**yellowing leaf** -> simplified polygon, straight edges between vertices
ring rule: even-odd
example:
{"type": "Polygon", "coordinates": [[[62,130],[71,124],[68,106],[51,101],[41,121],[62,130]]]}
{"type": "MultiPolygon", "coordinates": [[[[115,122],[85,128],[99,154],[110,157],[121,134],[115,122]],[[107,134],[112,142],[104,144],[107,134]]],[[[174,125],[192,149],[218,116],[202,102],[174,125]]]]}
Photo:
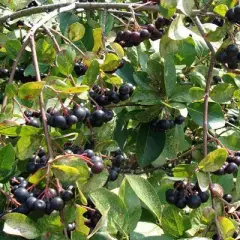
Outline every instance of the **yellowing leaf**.
{"type": "Polygon", "coordinates": [[[108,54],[107,54],[103,64],[101,66],[102,70],[105,71],[112,71],[116,69],[117,69],[117,68],[120,64],[120,60],[118,56],[116,54],[110,53],[108,54]]]}
{"type": "Polygon", "coordinates": [[[27,100],[29,99],[33,99],[38,97],[44,86],[45,82],[43,81],[39,82],[29,82],[22,85],[19,89],[18,93],[19,97],[27,100]]]}
{"type": "Polygon", "coordinates": [[[208,154],[199,164],[199,169],[200,169],[204,172],[213,172],[219,170],[222,166],[226,160],[228,153],[226,149],[222,148],[220,148],[208,154]]]}
{"type": "Polygon", "coordinates": [[[76,22],[72,24],[69,27],[68,32],[68,36],[70,40],[74,42],[80,40],[84,36],[85,32],[85,27],[80,23],[76,22]]]}
{"type": "Polygon", "coordinates": [[[231,220],[227,219],[229,218],[219,216],[218,218],[220,230],[222,234],[224,239],[225,239],[232,236],[235,231],[235,227],[231,220]]]}
{"type": "Polygon", "coordinates": [[[89,88],[87,85],[81,85],[83,86],[73,87],[63,89],[62,88],[60,92],[62,93],[71,94],[82,93],[90,89],[89,88]]]}
{"type": "Polygon", "coordinates": [[[103,46],[102,37],[102,29],[100,28],[95,28],[97,29],[93,29],[93,30],[94,46],[92,51],[94,52],[98,52],[100,48],[104,47],[103,46]]]}
{"type": "Polygon", "coordinates": [[[110,45],[115,51],[119,57],[119,58],[123,58],[125,54],[124,55],[124,51],[121,45],[115,42],[111,43],[110,44],[110,45]]]}

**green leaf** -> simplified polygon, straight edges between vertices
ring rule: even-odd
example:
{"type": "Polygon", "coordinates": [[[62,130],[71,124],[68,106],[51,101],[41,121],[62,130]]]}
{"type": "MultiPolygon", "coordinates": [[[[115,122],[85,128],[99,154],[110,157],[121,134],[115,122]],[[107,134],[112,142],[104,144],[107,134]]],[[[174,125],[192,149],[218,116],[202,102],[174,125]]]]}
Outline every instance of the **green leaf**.
{"type": "Polygon", "coordinates": [[[136,228],[133,232],[130,233],[130,239],[133,240],[172,240],[172,238],[164,234],[162,229],[157,225],[153,223],[149,222],[147,222],[139,221],[136,228]]]}
{"type": "Polygon", "coordinates": [[[193,0],[189,0],[187,1],[183,0],[179,0],[178,3],[177,8],[181,10],[185,15],[191,15],[192,11],[195,7],[195,1],[193,0]]]}
{"type": "Polygon", "coordinates": [[[10,142],[9,144],[5,146],[0,149],[0,180],[6,177],[11,170],[12,170],[14,162],[15,162],[15,152],[13,147],[10,142]]]}
{"type": "Polygon", "coordinates": [[[73,42],[77,41],[83,38],[83,37],[85,33],[85,28],[81,23],[77,22],[76,22],[72,24],[71,24],[68,29],[68,38],[73,42]]]}
{"type": "Polygon", "coordinates": [[[40,94],[44,86],[45,82],[43,81],[39,82],[29,82],[24,84],[19,88],[18,95],[21,98],[26,100],[33,99],[39,97],[40,94]]]}
{"type": "Polygon", "coordinates": [[[165,233],[177,238],[182,237],[185,230],[184,225],[184,219],[179,209],[172,205],[165,207],[162,214],[162,227],[165,233]]]}
{"type": "Polygon", "coordinates": [[[118,67],[120,64],[120,59],[117,55],[112,53],[108,53],[105,58],[104,62],[101,66],[101,69],[104,71],[113,71],[118,68],[118,67]]]}
{"type": "Polygon", "coordinates": [[[108,227],[110,231],[114,231],[120,227],[123,231],[127,230],[128,228],[129,216],[126,208],[124,204],[120,198],[115,194],[104,188],[103,188],[91,193],[90,192],[90,196],[97,208],[101,213],[108,211],[108,227]]]}
{"type": "MultiPolygon", "coordinates": [[[[173,21],[169,28],[168,35],[170,39],[175,40],[182,40],[188,38],[190,33],[190,30],[184,26],[183,19],[184,21],[184,15],[179,14],[177,18],[173,21]]],[[[186,2],[185,0],[184,2],[186,2]]]]}
{"type": "Polygon", "coordinates": [[[177,4],[177,0],[161,0],[160,5],[160,12],[164,17],[169,18],[175,13],[177,4]]]}
{"type": "Polygon", "coordinates": [[[15,40],[11,39],[6,42],[6,47],[5,45],[8,55],[8,57],[12,59],[13,60],[15,60],[21,47],[21,42],[19,40],[15,39],[13,39],[15,40]]]}
{"type": "Polygon", "coordinates": [[[101,173],[98,174],[94,174],[87,182],[84,186],[82,190],[85,194],[93,192],[102,187],[105,185],[108,179],[108,171],[104,169],[101,173]]]}
{"type": "Polygon", "coordinates": [[[41,169],[40,169],[28,178],[28,181],[33,184],[35,184],[39,183],[44,176],[45,176],[47,169],[45,168],[41,169]]]}
{"type": "Polygon", "coordinates": [[[118,148],[118,143],[114,140],[105,140],[107,141],[99,142],[96,146],[95,151],[97,152],[106,151],[113,152],[117,150],[118,148]]]}
{"type": "Polygon", "coordinates": [[[189,72],[189,76],[188,74],[190,80],[192,83],[197,85],[201,87],[201,88],[205,88],[206,84],[206,81],[204,76],[199,72],[191,72],[190,74],[189,72]]]}
{"type": "Polygon", "coordinates": [[[54,174],[58,179],[64,183],[71,183],[78,180],[80,177],[80,173],[78,169],[77,168],[64,165],[52,165],[52,170],[54,174]]]}
{"type": "Polygon", "coordinates": [[[16,150],[16,154],[19,160],[24,160],[31,157],[31,155],[35,153],[39,147],[40,145],[41,147],[42,138],[41,136],[35,137],[37,136],[23,136],[17,141],[16,150]]]}
{"type": "Polygon", "coordinates": [[[179,164],[175,167],[174,167],[173,171],[174,177],[181,178],[191,178],[195,171],[196,167],[196,165],[194,164],[179,164]]]}
{"type": "MultiPolygon", "coordinates": [[[[47,63],[51,64],[54,60],[56,56],[56,51],[53,45],[52,39],[44,37],[46,38],[41,38],[37,41],[36,46],[36,50],[38,58],[39,63],[40,61],[40,67],[39,65],[40,71],[41,73],[44,69],[42,63],[47,63]]],[[[33,71],[34,75],[30,74],[29,75],[35,76],[35,71],[33,71]]],[[[31,67],[31,70],[33,70],[33,67],[31,67]]],[[[29,71],[30,69],[26,70],[24,71],[29,71]]],[[[45,65],[45,69],[46,67],[48,65],[45,65]]]]}
{"type": "Polygon", "coordinates": [[[152,163],[154,166],[158,166],[163,164],[166,163],[167,159],[175,158],[179,152],[181,152],[187,149],[188,149],[189,145],[186,140],[185,138],[184,127],[183,125],[177,125],[172,129],[168,130],[166,133],[165,141],[165,145],[163,150],[156,160],[152,163]]]}
{"type": "Polygon", "coordinates": [[[193,101],[198,100],[199,100],[203,99],[204,93],[204,89],[203,89],[199,87],[193,87],[189,89],[189,93],[193,101]]]}
{"type": "Polygon", "coordinates": [[[130,185],[133,190],[141,201],[155,214],[158,219],[160,219],[161,215],[161,203],[157,194],[155,190],[151,184],[146,180],[143,178],[139,176],[129,175],[127,175],[126,178],[130,185]]]}
{"type": "Polygon", "coordinates": [[[89,178],[90,174],[86,162],[79,157],[72,156],[68,156],[64,157],[62,155],[60,160],[55,161],[55,165],[62,165],[72,167],[77,169],[80,175],[78,179],[79,182],[85,183],[88,178],[89,178]]]}
{"type": "Polygon", "coordinates": [[[230,149],[230,150],[237,151],[239,150],[240,142],[240,135],[239,135],[235,133],[233,133],[233,134],[225,136],[221,136],[219,139],[223,145],[230,149]]]}
{"type": "Polygon", "coordinates": [[[147,72],[139,71],[135,73],[134,72],[133,77],[138,86],[143,89],[150,90],[151,90],[151,87],[149,86],[149,82],[145,80],[149,80],[149,76],[148,76],[147,72]]]}
{"type": "Polygon", "coordinates": [[[174,60],[176,65],[185,65],[190,66],[194,61],[197,53],[195,47],[195,43],[193,39],[189,37],[185,39],[181,40],[173,40],[168,37],[168,35],[164,35],[161,40],[160,49],[160,53],[163,58],[167,57],[169,55],[175,54],[174,56],[174,60]]]}
{"type": "Polygon", "coordinates": [[[139,103],[143,105],[153,105],[161,103],[161,99],[160,98],[157,94],[157,93],[152,90],[148,90],[137,88],[134,92],[132,97],[131,98],[131,102],[139,103]]]}
{"type": "Polygon", "coordinates": [[[84,224],[85,220],[85,219],[83,215],[83,214],[88,211],[83,207],[78,205],[76,207],[76,221],[75,219],[76,225],[76,231],[82,233],[82,234],[87,236],[89,234],[89,230],[91,230],[84,224]]]}
{"type": "Polygon", "coordinates": [[[135,118],[139,121],[144,123],[148,123],[157,118],[158,115],[160,114],[161,110],[159,107],[159,105],[155,105],[157,106],[152,106],[148,107],[145,111],[142,111],[138,113],[136,113],[135,118]]]}
{"type": "Polygon", "coordinates": [[[45,215],[37,220],[37,224],[39,228],[42,232],[58,232],[63,230],[63,226],[61,222],[61,219],[58,212],[54,212],[49,215],[45,215]]]}
{"type": "MultiPolygon", "coordinates": [[[[33,64],[31,64],[25,69],[24,74],[24,76],[36,76],[35,70],[33,64]]],[[[40,63],[38,64],[39,66],[40,73],[44,73],[48,72],[49,68],[49,65],[45,63],[40,63]]]]}
{"type": "Polygon", "coordinates": [[[211,99],[215,101],[216,102],[220,103],[224,103],[228,102],[232,99],[235,89],[235,87],[233,85],[225,83],[219,83],[211,90],[210,95],[211,99]]]}
{"type": "Polygon", "coordinates": [[[84,76],[82,83],[84,84],[91,85],[97,80],[97,77],[99,73],[99,64],[97,60],[93,60],[90,65],[87,71],[84,76]]]}
{"type": "Polygon", "coordinates": [[[67,76],[72,73],[74,61],[76,54],[72,49],[73,48],[68,47],[67,48],[61,51],[57,54],[56,62],[58,67],[59,72],[66,76],[67,76]]]}
{"type": "Polygon", "coordinates": [[[222,166],[226,160],[228,155],[228,153],[226,149],[224,148],[219,148],[221,149],[217,149],[214,151],[209,153],[199,164],[199,169],[200,169],[204,172],[213,172],[219,170],[222,166]]]}
{"type": "MultiPolygon", "coordinates": [[[[208,127],[211,129],[217,129],[225,126],[224,114],[223,113],[221,107],[218,103],[209,102],[208,119],[208,127]]],[[[203,126],[203,120],[204,104],[201,102],[196,102],[189,105],[188,108],[189,113],[194,122],[201,126],[203,126]]]]}
{"type": "Polygon", "coordinates": [[[10,213],[6,215],[5,214],[4,219],[5,219],[4,226],[3,230],[4,232],[12,235],[21,236],[27,239],[35,239],[39,237],[41,233],[40,232],[37,226],[34,222],[33,220],[32,220],[28,217],[22,214],[16,213],[10,213]]]}
{"type": "Polygon", "coordinates": [[[196,173],[197,178],[200,189],[204,192],[208,190],[210,182],[208,174],[200,171],[196,173]]]}
{"type": "Polygon", "coordinates": [[[164,132],[156,132],[151,130],[150,127],[149,123],[145,123],[147,124],[142,124],[138,133],[136,145],[136,155],[138,164],[143,167],[148,165],[157,159],[157,158],[163,150],[165,142],[165,136],[164,132]]]}
{"type": "Polygon", "coordinates": [[[227,10],[228,12],[228,7],[224,4],[220,4],[216,6],[213,10],[213,11],[222,17],[225,17],[227,10]]]}
{"type": "Polygon", "coordinates": [[[15,96],[16,94],[17,96],[18,88],[18,87],[16,83],[12,83],[7,85],[6,84],[5,92],[9,98],[11,98],[15,96]]]}
{"type": "Polygon", "coordinates": [[[24,136],[39,135],[37,134],[41,133],[42,129],[37,128],[30,126],[12,126],[11,124],[5,123],[0,123],[0,134],[3,135],[15,137],[16,136],[24,136]]]}
{"type": "Polygon", "coordinates": [[[129,223],[128,232],[130,233],[134,230],[137,225],[137,224],[140,219],[142,211],[141,208],[141,203],[139,199],[135,193],[132,189],[128,182],[124,179],[121,184],[119,191],[119,196],[125,205],[128,213],[129,215],[129,223]]]}
{"type": "Polygon", "coordinates": [[[166,92],[168,97],[172,94],[176,85],[176,81],[177,79],[176,74],[176,70],[174,61],[173,56],[169,55],[164,59],[164,79],[166,92]]]}
{"type": "Polygon", "coordinates": [[[232,236],[235,231],[235,227],[231,220],[227,219],[229,218],[218,216],[219,227],[222,235],[224,239],[229,238],[227,237],[232,237],[232,236]]]}

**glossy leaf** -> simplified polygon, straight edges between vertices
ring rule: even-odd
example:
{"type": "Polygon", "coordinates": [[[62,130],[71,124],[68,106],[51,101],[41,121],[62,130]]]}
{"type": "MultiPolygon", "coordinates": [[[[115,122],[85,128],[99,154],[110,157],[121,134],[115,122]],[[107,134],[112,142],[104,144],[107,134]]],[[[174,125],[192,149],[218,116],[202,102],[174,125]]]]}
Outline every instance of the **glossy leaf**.
{"type": "Polygon", "coordinates": [[[156,192],[153,187],[148,181],[143,178],[139,176],[129,175],[127,175],[126,178],[131,187],[141,201],[150,209],[152,213],[154,213],[157,218],[160,219],[161,215],[161,203],[156,192]]]}
{"type": "Polygon", "coordinates": [[[10,144],[8,144],[0,149],[0,179],[2,179],[7,176],[10,171],[12,170],[14,162],[15,162],[15,152],[13,146],[10,144]]]}
{"type": "Polygon", "coordinates": [[[228,155],[227,149],[221,148],[209,153],[199,164],[199,169],[200,169],[205,172],[213,172],[219,170],[222,166],[226,160],[228,155]]]}
{"type": "Polygon", "coordinates": [[[57,54],[56,61],[58,68],[59,72],[66,76],[67,76],[72,73],[74,61],[76,54],[72,49],[72,48],[69,47],[61,51],[57,54]]]}
{"type": "MultiPolygon", "coordinates": [[[[218,103],[209,102],[208,121],[208,127],[211,129],[215,129],[220,128],[225,126],[225,122],[221,107],[218,103]]],[[[203,126],[203,120],[204,104],[201,102],[194,102],[196,103],[192,103],[188,106],[188,110],[191,117],[194,121],[196,123],[201,126],[203,126]]]]}
{"type": "Polygon", "coordinates": [[[131,187],[126,179],[124,179],[121,184],[119,191],[119,196],[122,200],[126,207],[129,215],[129,223],[128,232],[130,233],[134,230],[137,225],[137,224],[140,219],[142,211],[141,208],[141,203],[139,199],[131,187]]]}
{"type": "Polygon", "coordinates": [[[26,216],[22,214],[16,213],[10,213],[6,215],[5,214],[4,219],[5,219],[3,231],[6,233],[18,236],[21,236],[27,239],[35,239],[39,237],[40,236],[40,232],[36,224],[33,220],[26,216]]]}
{"type": "Polygon", "coordinates": [[[225,103],[231,100],[233,96],[235,89],[235,87],[233,85],[224,83],[219,83],[221,84],[218,84],[211,90],[210,95],[211,99],[215,101],[216,102],[221,103],[225,103]]]}
{"type": "Polygon", "coordinates": [[[99,73],[99,64],[97,60],[93,60],[90,65],[85,75],[84,76],[82,83],[85,84],[92,85],[97,79],[97,77],[99,73]]]}
{"type": "Polygon", "coordinates": [[[165,206],[162,215],[162,227],[165,233],[166,233],[176,238],[179,238],[184,235],[183,234],[185,230],[184,225],[184,219],[181,212],[180,213],[179,209],[172,205],[168,205],[170,206],[165,206]]]}
{"type": "Polygon", "coordinates": [[[155,132],[151,130],[149,125],[148,123],[146,124],[142,124],[139,131],[137,138],[136,147],[136,155],[138,164],[144,167],[148,165],[157,159],[157,158],[163,150],[165,142],[165,136],[164,132],[155,132]]]}
{"type": "Polygon", "coordinates": [[[35,153],[41,144],[42,139],[39,135],[38,137],[34,136],[23,136],[17,141],[16,150],[16,156],[17,156],[19,160],[24,160],[30,158],[31,155],[35,153]]]}
{"type": "Polygon", "coordinates": [[[127,230],[128,226],[129,218],[127,210],[124,204],[120,198],[115,194],[104,188],[98,190],[91,193],[90,192],[90,196],[96,206],[99,210],[99,211],[103,213],[107,211],[108,211],[108,228],[110,232],[114,230],[114,229],[118,229],[119,227],[123,230],[127,230]]]}

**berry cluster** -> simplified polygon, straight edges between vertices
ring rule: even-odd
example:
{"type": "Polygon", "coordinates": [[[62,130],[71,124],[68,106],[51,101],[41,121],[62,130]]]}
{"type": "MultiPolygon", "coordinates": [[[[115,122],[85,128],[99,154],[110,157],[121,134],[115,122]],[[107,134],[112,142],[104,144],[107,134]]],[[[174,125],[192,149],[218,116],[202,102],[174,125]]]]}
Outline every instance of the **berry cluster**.
{"type": "Polygon", "coordinates": [[[27,125],[39,128],[40,126],[40,122],[35,118],[40,118],[41,116],[41,112],[38,110],[33,111],[27,110],[26,110],[25,109],[24,114],[26,118],[26,125],[27,125]]]}
{"type": "Polygon", "coordinates": [[[83,214],[83,215],[86,219],[86,221],[84,222],[86,226],[90,228],[90,232],[92,232],[92,231],[96,226],[102,216],[101,214],[96,208],[93,202],[88,198],[87,200],[88,204],[87,203],[88,211],[83,214]]]}
{"type": "Polygon", "coordinates": [[[75,63],[74,68],[75,74],[76,72],[77,77],[83,76],[86,72],[88,68],[87,69],[87,65],[86,67],[83,63],[75,63]]]}
{"type": "Polygon", "coordinates": [[[90,111],[86,108],[82,106],[78,105],[74,105],[73,109],[69,108],[64,108],[63,111],[59,111],[56,109],[51,107],[47,109],[47,122],[49,126],[62,129],[63,130],[65,130],[71,128],[71,126],[79,122],[84,122],[90,113],[90,111]]]}
{"type": "Polygon", "coordinates": [[[217,56],[217,61],[224,64],[228,64],[228,68],[233,70],[238,68],[238,64],[240,61],[240,54],[238,46],[235,44],[230,44],[224,51],[220,52],[217,56]]]}
{"type": "MultiPolygon", "coordinates": [[[[105,109],[101,110],[94,110],[91,114],[89,110],[82,105],[74,105],[73,109],[69,108],[64,108],[63,111],[59,111],[56,109],[51,107],[47,109],[47,124],[52,127],[62,129],[60,130],[65,130],[69,129],[75,124],[79,122],[83,122],[84,123],[89,124],[93,127],[99,127],[103,125],[103,124],[112,120],[114,115],[112,111],[110,110],[105,109]]],[[[33,113],[32,115],[30,111],[25,111],[25,116],[27,117],[26,121],[26,125],[29,125],[35,127],[40,127],[40,123],[36,118],[41,116],[40,115],[33,113]]]]}
{"type": "Polygon", "coordinates": [[[109,181],[115,181],[117,179],[121,169],[121,167],[125,161],[126,160],[120,149],[119,149],[114,152],[112,152],[112,156],[113,156],[112,160],[112,164],[111,168],[108,168],[109,172],[108,182],[109,181]]]}
{"type": "Polygon", "coordinates": [[[240,24],[240,5],[239,5],[235,7],[230,9],[227,11],[226,16],[229,22],[233,23],[237,23],[240,24]]]}
{"type": "Polygon", "coordinates": [[[108,105],[112,103],[117,104],[121,101],[124,101],[130,98],[130,97],[133,93],[134,89],[133,85],[129,83],[126,84],[122,85],[118,90],[117,92],[117,89],[110,90],[108,89],[104,89],[99,86],[95,85],[92,88],[89,92],[90,97],[93,99],[92,103],[95,104],[95,102],[100,106],[104,106],[108,105]]]}
{"type": "Polygon", "coordinates": [[[59,193],[53,188],[48,188],[43,191],[35,187],[34,188],[22,177],[16,177],[18,178],[13,177],[10,181],[12,195],[13,193],[13,198],[15,198],[17,202],[15,202],[17,206],[16,208],[12,209],[12,212],[16,212],[21,213],[26,215],[33,212],[38,216],[42,216],[45,214],[50,214],[54,211],[61,211],[64,207],[66,202],[67,202],[74,198],[74,186],[70,186],[65,190],[60,191],[59,193]]]}
{"type": "Polygon", "coordinates": [[[99,156],[95,155],[94,151],[90,149],[86,149],[83,153],[83,155],[84,155],[89,158],[91,163],[93,164],[90,165],[89,163],[89,167],[91,167],[91,172],[94,174],[98,174],[102,172],[104,168],[104,166],[103,159],[99,156]]]}
{"type": "Polygon", "coordinates": [[[150,126],[152,130],[157,132],[161,131],[165,131],[170,129],[174,127],[176,123],[178,125],[184,124],[183,123],[185,119],[183,116],[180,115],[178,116],[173,120],[164,119],[158,120],[160,119],[154,120],[152,121],[150,125],[150,126]]]}
{"type": "Polygon", "coordinates": [[[196,209],[196,208],[200,207],[201,203],[204,203],[208,201],[209,197],[209,193],[207,192],[202,192],[199,187],[198,184],[194,185],[187,185],[182,181],[176,181],[174,184],[174,189],[168,189],[165,194],[166,198],[166,201],[171,204],[173,204],[177,207],[181,209],[185,208],[187,206],[192,209],[196,209]]]}
{"type": "Polygon", "coordinates": [[[228,156],[225,163],[223,165],[218,171],[214,172],[215,175],[222,175],[236,173],[238,171],[238,167],[240,164],[240,153],[239,151],[235,153],[234,156],[228,156]]]}
{"type": "Polygon", "coordinates": [[[37,153],[31,156],[26,167],[27,172],[31,174],[35,173],[35,172],[41,168],[45,167],[48,161],[48,157],[44,148],[42,147],[40,147],[37,153]]]}
{"type": "Polygon", "coordinates": [[[170,25],[172,20],[167,19],[160,16],[156,19],[155,24],[149,24],[145,26],[142,26],[142,29],[138,31],[133,31],[127,30],[118,32],[116,37],[115,42],[119,43],[122,47],[128,47],[137,46],[142,42],[145,40],[150,39],[153,41],[160,39],[161,39],[164,33],[164,27],[170,25]]]}

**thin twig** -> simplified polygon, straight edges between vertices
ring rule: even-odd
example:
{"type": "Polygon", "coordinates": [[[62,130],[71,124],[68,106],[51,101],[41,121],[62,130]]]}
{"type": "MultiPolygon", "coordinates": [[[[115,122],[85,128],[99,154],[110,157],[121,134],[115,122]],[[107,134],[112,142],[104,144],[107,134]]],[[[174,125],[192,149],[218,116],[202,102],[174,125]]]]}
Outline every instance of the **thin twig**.
{"type": "MultiPolygon", "coordinates": [[[[200,33],[204,39],[208,47],[211,52],[211,58],[209,67],[208,74],[206,81],[205,93],[204,98],[204,102],[203,131],[203,147],[204,157],[206,157],[208,153],[207,149],[208,133],[208,111],[209,101],[208,103],[211,83],[213,75],[213,73],[215,62],[215,51],[212,45],[209,41],[206,40],[205,35],[205,30],[201,22],[197,16],[192,18],[193,21],[197,27],[200,33]]],[[[212,208],[214,209],[215,213],[215,220],[217,232],[217,233],[221,238],[221,232],[219,226],[217,211],[215,199],[212,192],[211,191],[212,203],[212,208]]],[[[211,174],[209,173],[208,172],[209,183],[212,184],[211,174]]]]}
{"type": "Polygon", "coordinates": [[[47,27],[44,25],[42,26],[43,28],[52,40],[54,44],[55,50],[56,48],[57,53],[61,51],[60,47],[55,37],[51,32],[48,27],[47,27]]]}
{"type": "MultiPolygon", "coordinates": [[[[144,6],[143,4],[123,3],[96,3],[88,2],[86,3],[75,3],[74,9],[83,9],[87,10],[104,9],[128,9],[130,4],[131,5],[136,9],[134,10],[139,12],[142,11],[159,12],[159,6],[149,5],[144,6]]],[[[68,7],[73,3],[69,2],[71,3],[60,3],[45,5],[35,7],[21,10],[17,12],[7,15],[0,17],[0,24],[3,24],[4,22],[14,20],[22,17],[45,12],[50,12],[54,10],[58,10],[64,7],[68,7]]],[[[203,12],[199,10],[193,10],[192,14],[196,16],[202,15],[207,16],[215,16],[215,14],[211,12],[203,12]]],[[[177,10],[177,13],[181,13],[181,11],[177,10]]]]}
{"type": "MultiPolygon", "coordinates": [[[[40,105],[41,114],[43,126],[45,136],[48,149],[49,159],[50,160],[52,160],[54,157],[52,149],[52,145],[48,130],[46,113],[44,107],[44,103],[43,92],[41,92],[40,95],[39,99],[40,105]]],[[[35,70],[36,76],[36,80],[39,82],[41,82],[41,80],[39,68],[36,51],[34,35],[33,34],[30,38],[31,48],[32,52],[33,64],[35,70]]]]}
{"type": "Polygon", "coordinates": [[[80,49],[72,42],[66,37],[57,31],[51,28],[49,28],[50,31],[55,34],[60,36],[61,38],[74,47],[77,51],[78,53],[79,51],[80,55],[85,56],[84,52],[80,49]]]}

